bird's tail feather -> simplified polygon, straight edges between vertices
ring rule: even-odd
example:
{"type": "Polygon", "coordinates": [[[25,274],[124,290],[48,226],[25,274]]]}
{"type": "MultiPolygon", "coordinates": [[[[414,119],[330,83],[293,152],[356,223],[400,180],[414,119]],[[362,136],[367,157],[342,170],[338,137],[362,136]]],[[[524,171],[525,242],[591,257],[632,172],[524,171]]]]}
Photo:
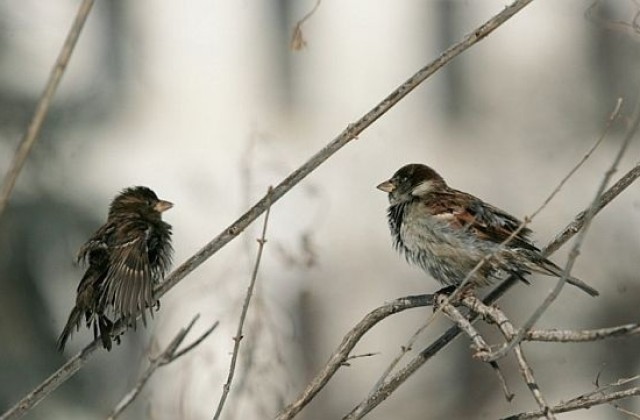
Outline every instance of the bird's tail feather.
{"type": "MultiPolygon", "coordinates": [[[[551,275],[557,277],[561,277],[563,270],[558,266],[554,263],[547,259],[544,259],[541,264],[537,265],[540,269],[534,271],[544,274],[551,275]]],[[[569,276],[566,281],[573,286],[577,287],[591,296],[595,297],[599,295],[598,291],[583,281],[575,277],[569,276]]]]}
{"type": "Polygon", "coordinates": [[[72,334],[74,329],[79,329],[81,323],[82,315],[80,311],[75,305],[70,314],[67,322],[60,336],[57,341],[57,347],[58,351],[63,351],[66,343],[72,334]]]}
{"type": "Polygon", "coordinates": [[[112,343],[111,336],[114,324],[111,320],[102,314],[97,320],[95,325],[94,323],[94,337],[99,332],[102,345],[108,351],[110,351],[112,347],[112,343]]]}

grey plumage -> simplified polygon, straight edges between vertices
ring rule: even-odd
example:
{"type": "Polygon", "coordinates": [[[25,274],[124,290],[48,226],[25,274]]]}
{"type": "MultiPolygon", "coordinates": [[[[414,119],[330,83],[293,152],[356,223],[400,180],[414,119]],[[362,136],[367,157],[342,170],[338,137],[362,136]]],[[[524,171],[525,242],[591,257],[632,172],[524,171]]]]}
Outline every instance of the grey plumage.
{"type": "MultiPolygon", "coordinates": [[[[377,186],[389,194],[388,220],[395,248],[411,263],[420,267],[445,286],[458,286],[482,259],[487,258],[482,266],[471,276],[469,284],[480,287],[488,285],[513,273],[526,281],[524,276],[533,272],[559,277],[563,270],[546,258],[530,239],[531,229],[521,227],[521,220],[469,194],[450,188],[434,170],[424,165],[412,164],[403,167],[395,173],[391,179],[377,186]],[[509,243],[501,244],[514,233],[509,243]]],[[[566,281],[593,296],[599,295],[596,290],[575,277],[569,277],[566,281]]]]}

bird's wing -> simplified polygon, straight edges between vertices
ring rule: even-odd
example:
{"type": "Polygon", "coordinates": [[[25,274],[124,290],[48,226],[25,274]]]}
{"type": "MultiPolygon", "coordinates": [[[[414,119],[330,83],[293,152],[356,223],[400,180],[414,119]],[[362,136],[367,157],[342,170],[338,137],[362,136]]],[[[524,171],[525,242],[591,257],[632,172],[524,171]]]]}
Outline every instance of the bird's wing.
{"type": "Polygon", "coordinates": [[[509,247],[518,247],[533,250],[538,250],[532,243],[529,238],[531,230],[525,227],[519,229],[522,222],[515,217],[504,211],[492,206],[469,194],[453,190],[452,192],[432,193],[426,208],[430,209],[433,215],[451,224],[453,228],[462,228],[471,230],[481,239],[499,243],[503,242],[517,231],[508,244],[509,247]]]}
{"type": "Polygon", "coordinates": [[[96,258],[104,258],[107,248],[107,240],[112,234],[114,230],[114,225],[107,223],[101,227],[82,245],[77,254],[76,261],[78,264],[89,265],[94,265],[96,262],[96,258]]]}
{"type": "Polygon", "coordinates": [[[153,285],[153,274],[150,266],[147,240],[150,227],[143,224],[127,223],[119,223],[111,239],[109,246],[110,253],[109,266],[105,281],[105,293],[102,297],[107,304],[111,303],[116,314],[121,315],[126,318],[133,318],[140,312],[144,313],[144,309],[153,305],[152,289],[153,285]]]}

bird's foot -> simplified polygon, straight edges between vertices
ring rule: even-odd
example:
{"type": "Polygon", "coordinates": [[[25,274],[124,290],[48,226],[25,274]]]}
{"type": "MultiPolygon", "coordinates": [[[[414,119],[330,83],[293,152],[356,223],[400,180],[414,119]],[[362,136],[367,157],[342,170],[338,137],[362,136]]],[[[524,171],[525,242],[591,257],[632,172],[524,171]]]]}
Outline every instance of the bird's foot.
{"type": "MultiPolygon", "coordinates": [[[[113,329],[114,324],[110,319],[105,316],[101,316],[98,320],[98,325],[100,334],[100,338],[103,346],[107,351],[110,351],[112,347],[112,343],[111,336],[113,329]]],[[[94,334],[95,336],[95,329],[94,334]]]]}
{"type": "Polygon", "coordinates": [[[434,312],[438,311],[441,306],[447,303],[455,303],[450,300],[450,296],[455,292],[456,286],[451,285],[442,288],[437,291],[433,293],[433,303],[434,301],[433,308],[434,312]]]}

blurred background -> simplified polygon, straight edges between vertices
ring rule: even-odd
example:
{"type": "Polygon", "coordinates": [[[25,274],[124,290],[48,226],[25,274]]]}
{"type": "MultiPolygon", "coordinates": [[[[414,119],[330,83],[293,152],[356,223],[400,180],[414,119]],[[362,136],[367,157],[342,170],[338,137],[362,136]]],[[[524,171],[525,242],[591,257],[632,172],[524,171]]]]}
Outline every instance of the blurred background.
{"type": "MultiPolygon", "coordinates": [[[[111,1],[95,4],[40,136],[0,224],[0,413],[6,410],[91,340],[88,330],[75,335],[63,355],[55,351],[55,341],[71,309],[82,270],[72,264],[78,247],[105,221],[108,203],[123,187],[145,184],[176,205],[164,218],[174,226],[175,262],[177,266],[225,228],[264,193],[392,91],[408,77],[509,3],[504,1],[324,1],[302,27],[307,48],[294,52],[289,45],[294,24],[315,6],[315,1],[111,1]]],[[[420,162],[434,166],[453,187],[468,191],[522,218],[535,210],[601,134],[619,96],[624,99],[624,114],[628,116],[639,92],[640,35],[609,29],[584,17],[592,2],[538,0],[422,85],[273,206],[264,259],[245,332],[238,369],[224,419],[268,419],[293,399],[326,361],[347,331],[372,309],[397,297],[435,291],[439,286],[419,270],[408,266],[392,249],[385,216],[387,196],[374,188],[405,163],[420,162]]],[[[196,314],[202,314],[190,339],[219,319],[220,327],[198,349],[159,371],[122,419],[211,419],[226,377],[237,321],[255,257],[258,222],[168,293],[150,329],[127,332],[121,345],[92,359],[87,366],[25,417],[31,419],[103,419],[133,384],[151,358],[196,314]]],[[[632,185],[594,221],[573,273],[600,289],[597,300],[569,286],[537,325],[560,328],[596,328],[638,321],[640,284],[640,184],[632,185]]],[[[4,175],[79,5],[79,1],[0,0],[0,168],[4,175]]],[[[536,407],[511,357],[501,363],[516,399],[506,402],[492,369],[472,359],[467,338],[460,338],[420,370],[366,418],[373,419],[491,419],[536,407]]],[[[584,344],[527,344],[526,349],[543,393],[552,404],[594,389],[597,376],[601,385],[639,372],[638,338],[584,344]]],[[[377,353],[344,367],[298,418],[308,420],[341,418],[363,399],[402,345],[432,312],[421,307],[389,318],[369,332],[353,353],[377,353]]],[[[590,202],[620,143],[623,126],[616,126],[595,154],[533,222],[537,243],[543,246],[590,202]]],[[[556,283],[542,277],[514,288],[500,305],[516,323],[524,321],[556,283]]],[[[602,1],[598,15],[610,22],[631,22],[637,9],[633,1],[602,1]]],[[[626,418],[609,405],[562,416],[567,419],[626,418]]],[[[418,352],[451,324],[441,318],[421,337],[415,348],[418,352]]],[[[618,176],[638,162],[640,143],[636,140],[621,164],[618,176]]],[[[640,404],[632,400],[621,403],[626,409],[640,411],[640,404]]],[[[493,343],[500,339],[489,327],[481,329],[493,343]]],[[[565,249],[552,257],[560,265],[566,261],[565,249]]]]}

